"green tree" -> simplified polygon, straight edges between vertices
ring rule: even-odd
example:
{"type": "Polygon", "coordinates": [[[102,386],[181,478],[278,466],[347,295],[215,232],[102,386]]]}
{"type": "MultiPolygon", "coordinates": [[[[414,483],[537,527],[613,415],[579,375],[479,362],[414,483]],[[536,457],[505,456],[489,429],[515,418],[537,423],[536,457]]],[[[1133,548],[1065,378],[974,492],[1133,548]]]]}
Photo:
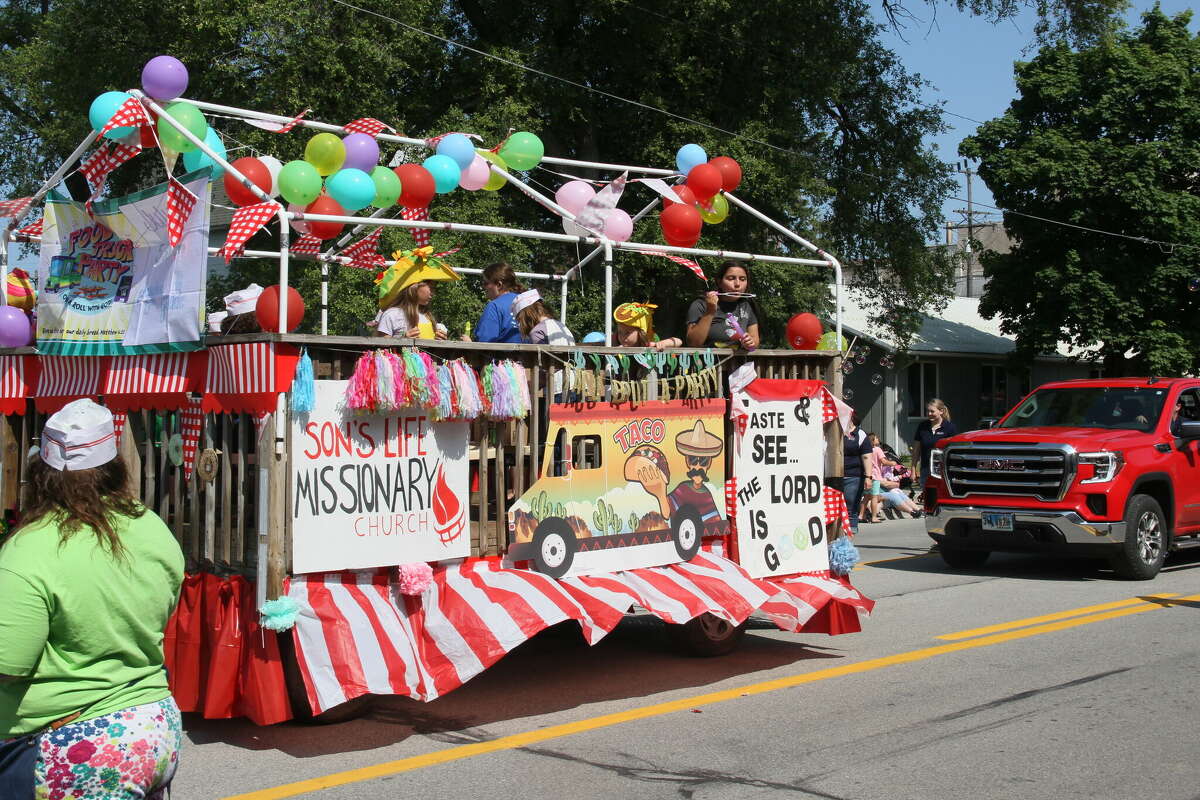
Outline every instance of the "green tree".
{"type": "Polygon", "coordinates": [[[980,173],[1000,205],[1017,213],[1006,213],[1004,223],[1015,244],[1010,254],[988,254],[983,265],[990,282],[981,303],[982,314],[1002,317],[1002,330],[1016,337],[1020,356],[1053,351],[1060,340],[1100,356],[1110,374],[1180,374],[1200,367],[1200,329],[1196,328],[1197,296],[1186,289],[1200,262],[1200,198],[1196,164],[1200,162],[1200,40],[1188,32],[1189,13],[1169,18],[1156,8],[1144,15],[1141,28],[1121,32],[1079,51],[1062,44],[1043,48],[1032,61],[1016,65],[1018,96],[1003,116],[988,122],[962,144],[962,154],[981,159],[980,173]],[[1086,228],[1123,233],[1127,238],[1100,235],[1086,228]],[[1049,224],[1033,217],[1064,221],[1080,228],[1049,224]],[[1142,238],[1184,245],[1168,248],[1146,242],[1142,238]]]}

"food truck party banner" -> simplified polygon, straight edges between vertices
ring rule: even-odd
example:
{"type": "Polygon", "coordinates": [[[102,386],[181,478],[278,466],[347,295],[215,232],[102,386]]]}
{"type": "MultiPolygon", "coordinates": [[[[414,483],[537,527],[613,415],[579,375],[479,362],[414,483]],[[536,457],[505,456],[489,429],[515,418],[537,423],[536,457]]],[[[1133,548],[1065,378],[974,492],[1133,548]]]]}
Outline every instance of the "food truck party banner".
{"type": "Polygon", "coordinates": [[[292,517],[293,573],[367,568],[470,556],[468,513],[468,422],[433,422],[425,410],[408,409],[376,414],[356,414],[344,406],[347,381],[316,381],[313,412],[294,414],[291,421],[290,510],[292,517]]]}
{"type": "Polygon", "coordinates": [[[183,222],[181,241],[172,247],[169,238],[167,183],[120,198],[94,203],[90,215],[84,204],[58,199],[46,203],[38,271],[37,344],[40,353],[54,355],[125,355],[198,349],[201,345],[201,322],[205,299],[209,221],[209,178],[207,169],[184,176],[183,186],[197,198],[183,222]]]}
{"type": "Polygon", "coordinates": [[[818,381],[755,380],[731,399],[737,430],[733,472],[738,477],[736,526],[739,563],[755,578],[829,570],[829,566],[823,497],[824,459],[823,412],[823,388],[818,381]]]}

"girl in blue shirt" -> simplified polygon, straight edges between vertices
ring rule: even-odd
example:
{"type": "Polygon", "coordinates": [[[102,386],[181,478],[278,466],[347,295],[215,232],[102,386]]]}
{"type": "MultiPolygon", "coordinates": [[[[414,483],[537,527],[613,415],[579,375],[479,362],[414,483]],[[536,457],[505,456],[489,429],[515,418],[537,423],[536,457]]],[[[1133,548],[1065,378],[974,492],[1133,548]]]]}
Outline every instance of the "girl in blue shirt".
{"type": "Polygon", "coordinates": [[[523,342],[523,338],[511,311],[512,304],[518,293],[525,291],[524,287],[519,284],[511,267],[507,263],[502,262],[489,265],[482,273],[483,287],[489,300],[474,330],[473,340],[478,342],[517,343],[523,342]]]}

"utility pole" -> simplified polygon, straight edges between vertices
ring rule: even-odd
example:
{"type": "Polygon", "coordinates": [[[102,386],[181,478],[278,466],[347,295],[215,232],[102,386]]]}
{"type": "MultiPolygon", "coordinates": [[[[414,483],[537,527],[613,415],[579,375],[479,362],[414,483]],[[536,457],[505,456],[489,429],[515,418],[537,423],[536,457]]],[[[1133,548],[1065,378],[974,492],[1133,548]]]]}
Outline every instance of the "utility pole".
{"type": "Polygon", "coordinates": [[[968,240],[966,246],[965,274],[966,292],[967,297],[973,297],[973,259],[974,225],[973,190],[972,177],[978,173],[972,170],[969,161],[963,160],[956,165],[956,172],[966,176],[967,207],[964,211],[960,209],[958,213],[965,213],[968,232],[968,240]]]}

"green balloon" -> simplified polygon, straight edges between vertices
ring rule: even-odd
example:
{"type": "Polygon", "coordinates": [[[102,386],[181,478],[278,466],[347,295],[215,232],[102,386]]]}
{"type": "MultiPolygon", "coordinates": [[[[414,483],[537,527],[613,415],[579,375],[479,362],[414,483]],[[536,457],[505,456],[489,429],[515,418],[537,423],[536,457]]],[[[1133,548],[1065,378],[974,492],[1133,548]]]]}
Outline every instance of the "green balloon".
{"type": "Polygon", "coordinates": [[[281,194],[290,204],[306,206],[314,201],[320,194],[322,187],[322,179],[316,168],[305,160],[293,160],[284,165],[279,172],[278,185],[281,194]]]}
{"type": "Polygon", "coordinates": [[[841,346],[839,347],[837,343],[837,336],[836,331],[828,331],[821,336],[817,343],[816,350],[832,351],[834,350],[843,351],[847,348],[848,342],[844,336],[841,337],[841,346]]]}
{"type": "MultiPolygon", "coordinates": [[[[200,140],[204,141],[208,128],[204,114],[195,106],[186,102],[176,102],[165,106],[164,111],[200,140]]],[[[157,123],[157,130],[161,145],[173,151],[184,153],[199,149],[165,119],[160,117],[157,123]]]]}
{"type": "Polygon", "coordinates": [[[544,147],[542,142],[535,134],[521,131],[513,133],[499,150],[499,154],[508,165],[515,169],[524,171],[534,168],[542,159],[544,155],[544,147]]]}
{"type": "Polygon", "coordinates": [[[385,208],[396,203],[402,188],[400,179],[392,169],[381,165],[374,167],[370,174],[376,190],[372,205],[377,208],[385,208]]]}
{"type": "MultiPolygon", "coordinates": [[[[503,187],[506,183],[507,179],[489,170],[489,178],[483,189],[487,191],[496,191],[503,187]]],[[[490,162],[507,171],[509,167],[505,161],[497,154],[487,150],[477,149],[477,153],[490,162]]]]}

